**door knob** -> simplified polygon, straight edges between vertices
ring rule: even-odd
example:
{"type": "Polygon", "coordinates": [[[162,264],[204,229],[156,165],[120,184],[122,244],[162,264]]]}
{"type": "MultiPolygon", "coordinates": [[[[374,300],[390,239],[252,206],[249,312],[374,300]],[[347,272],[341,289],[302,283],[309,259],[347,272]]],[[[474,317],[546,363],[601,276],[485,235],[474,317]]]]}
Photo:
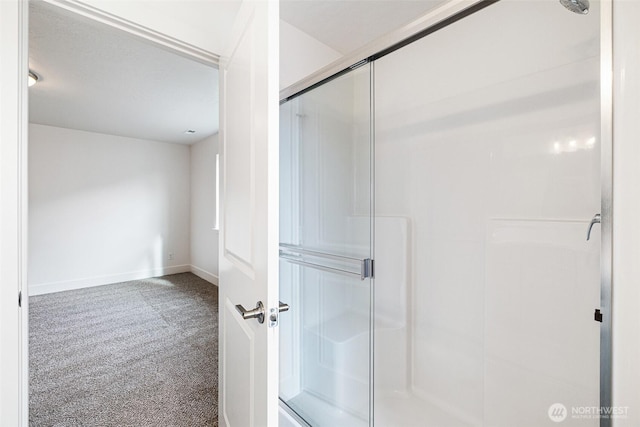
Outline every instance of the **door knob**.
{"type": "MultiPolygon", "coordinates": [[[[264,323],[265,317],[265,309],[263,303],[260,301],[258,301],[255,308],[251,310],[247,310],[240,304],[235,306],[237,310],[245,320],[254,318],[257,319],[260,324],[264,323]]],[[[276,309],[271,309],[270,322],[270,326],[277,326],[277,318],[276,309]]],[[[288,311],[290,307],[287,303],[279,302],[279,306],[277,312],[281,312],[288,311]]]]}
{"type": "Polygon", "coordinates": [[[596,213],[590,222],[587,234],[587,241],[590,240],[591,230],[592,232],[592,227],[597,223],[601,223],[601,215],[599,212],[597,215],[596,213]]]}
{"type": "Polygon", "coordinates": [[[258,301],[255,308],[251,310],[247,310],[240,304],[235,306],[238,311],[242,316],[243,319],[247,319],[256,318],[260,324],[264,323],[265,315],[265,311],[263,303],[260,301],[258,301]]]}

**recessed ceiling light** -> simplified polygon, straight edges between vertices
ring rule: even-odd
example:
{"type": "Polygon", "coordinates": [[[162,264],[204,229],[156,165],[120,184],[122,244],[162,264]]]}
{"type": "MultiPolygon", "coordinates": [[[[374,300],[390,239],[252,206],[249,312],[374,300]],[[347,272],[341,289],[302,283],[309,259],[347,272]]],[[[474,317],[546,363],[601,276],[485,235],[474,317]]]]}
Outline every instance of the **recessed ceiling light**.
{"type": "Polygon", "coordinates": [[[194,130],[189,129],[184,132],[186,134],[194,134],[197,132],[194,130]]]}
{"type": "Polygon", "coordinates": [[[39,76],[34,73],[35,72],[29,71],[28,78],[28,86],[30,87],[36,84],[39,79],[39,76]]]}

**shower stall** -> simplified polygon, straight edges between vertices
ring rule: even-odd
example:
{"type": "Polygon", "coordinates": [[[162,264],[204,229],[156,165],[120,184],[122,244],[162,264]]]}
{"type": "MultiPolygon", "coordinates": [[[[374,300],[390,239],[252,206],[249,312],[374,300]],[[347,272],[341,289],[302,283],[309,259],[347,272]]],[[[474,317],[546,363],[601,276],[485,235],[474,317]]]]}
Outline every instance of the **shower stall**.
{"type": "Polygon", "coordinates": [[[590,409],[602,406],[601,368],[601,232],[599,223],[602,194],[601,182],[600,3],[591,1],[589,13],[570,13],[556,0],[501,0],[402,46],[381,53],[289,98],[281,103],[280,295],[292,308],[280,323],[280,399],[304,426],[542,426],[546,425],[597,426],[604,420],[590,409]]]}

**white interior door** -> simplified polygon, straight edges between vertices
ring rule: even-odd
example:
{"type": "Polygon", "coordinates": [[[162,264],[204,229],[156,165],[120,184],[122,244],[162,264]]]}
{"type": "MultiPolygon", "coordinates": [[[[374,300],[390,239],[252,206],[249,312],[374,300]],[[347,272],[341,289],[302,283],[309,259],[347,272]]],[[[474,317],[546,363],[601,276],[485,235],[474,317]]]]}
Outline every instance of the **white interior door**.
{"type": "Polygon", "coordinates": [[[279,13],[277,1],[244,1],[237,17],[227,53],[221,60],[221,174],[222,190],[220,254],[220,334],[219,373],[220,377],[219,420],[222,426],[239,427],[277,425],[278,397],[278,330],[277,326],[278,296],[278,211],[278,107],[278,29],[279,13]],[[262,324],[257,317],[244,319],[238,306],[253,310],[259,302],[264,306],[264,318],[262,324]]]}

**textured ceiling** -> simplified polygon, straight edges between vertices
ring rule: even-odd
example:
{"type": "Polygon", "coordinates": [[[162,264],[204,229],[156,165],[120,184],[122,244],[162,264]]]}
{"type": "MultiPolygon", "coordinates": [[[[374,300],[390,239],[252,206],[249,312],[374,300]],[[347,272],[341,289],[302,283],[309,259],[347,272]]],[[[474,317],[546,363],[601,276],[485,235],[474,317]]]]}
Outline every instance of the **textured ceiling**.
{"type": "Polygon", "coordinates": [[[191,144],[218,131],[218,70],[188,59],[148,43],[134,36],[41,2],[30,2],[29,67],[40,76],[41,80],[29,90],[30,122],[101,133],[167,142],[191,144]],[[195,135],[184,134],[187,129],[196,130],[195,135]]]}
{"type": "Polygon", "coordinates": [[[343,54],[349,53],[380,37],[413,21],[438,6],[444,4],[448,0],[281,0],[280,15],[283,20],[337,51],[343,54]]]}

